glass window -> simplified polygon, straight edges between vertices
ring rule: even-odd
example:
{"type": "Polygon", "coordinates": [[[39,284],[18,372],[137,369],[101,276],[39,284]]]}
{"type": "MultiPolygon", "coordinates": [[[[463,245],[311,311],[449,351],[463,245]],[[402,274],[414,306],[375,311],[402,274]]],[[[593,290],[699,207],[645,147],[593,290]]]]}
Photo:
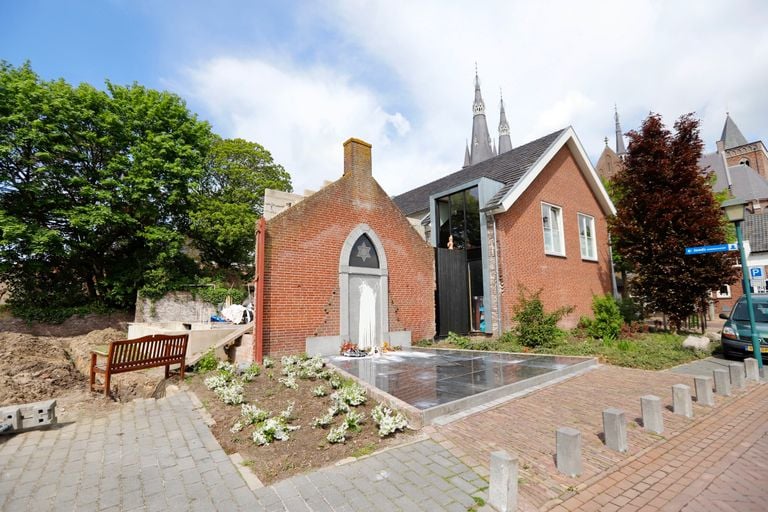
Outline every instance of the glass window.
{"type": "Polygon", "coordinates": [[[437,246],[441,248],[448,248],[449,240],[453,242],[452,249],[466,249],[479,248],[481,244],[480,214],[477,186],[436,199],[436,211],[438,219],[438,225],[437,246]]]}
{"type": "Polygon", "coordinates": [[[581,254],[582,259],[597,260],[596,243],[595,237],[594,218],[588,215],[578,214],[579,231],[581,254]]]}
{"type": "Polygon", "coordinates": [[[374,245],[367,235],[362,234],[355,243],[349,257],[349,265],[352,266],[368,268],[379,268],[379,263],[377,253],[374,245]]]}
{"type": "Polygon", "coordinates": [[[541,205],[545,254],[565,255],[563,236],[562,219],[562,209],[559,207],[543,203],[541,205]]]}

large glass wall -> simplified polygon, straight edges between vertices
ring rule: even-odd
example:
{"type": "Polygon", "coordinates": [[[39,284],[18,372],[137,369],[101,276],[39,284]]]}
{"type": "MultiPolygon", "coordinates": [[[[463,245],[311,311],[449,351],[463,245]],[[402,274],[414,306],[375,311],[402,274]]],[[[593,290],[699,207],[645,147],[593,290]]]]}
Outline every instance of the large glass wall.
{"type": "Polygon", "coordinates": [[[437,199],[437,211],[439,219],[438,226],[438,247],[448,248],[451,241],[453,249],[471,249],[480,247],[480,222],[478,192],[478,187],[473,187],[437,199]]]}

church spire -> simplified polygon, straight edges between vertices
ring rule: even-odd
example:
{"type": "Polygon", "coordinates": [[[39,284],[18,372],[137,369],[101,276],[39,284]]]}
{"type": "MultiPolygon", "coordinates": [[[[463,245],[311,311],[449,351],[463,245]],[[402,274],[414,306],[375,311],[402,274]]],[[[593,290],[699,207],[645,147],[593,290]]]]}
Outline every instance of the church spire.
{"type": "Polygon", "coordinates": [[[503,97],[500,90],[500,120],[498,130],[499,134],[498,153],[501,154],[512,149],[509,125],[505,113],[503,97]]]}
{"type": "Polygon", "coordinates": [[[618,113],[616,105],[614,105],[615,113],[615,120],[616,142],[616,152],[618,156],[622,159],[626,157],[627,151],[624,143],[622,130],[621,130],[618,113]]]}
{"type": "Polygon", "coordinates": [[[463,167],[466,167],[470,165],[471,161],[469,147],[468,142],[465,141],[465,151],[464,162],[463,167]]]}
{"type": "Polygon", "coordinates": [[[475,95],[473,105],[473,123],[470,153],[470,164],[473,165],[493,157],[493,152],[485,114],[485,108],[480,89],[479,78],[476,67],[475,82],[475,95]]]}
{"type": "Polygon", "coordinates": [[[722,134],[720,139],[723,143],[724,149],[729,149],[748,144],[748,142],[738,127],[727,112],[726,120],[723,129],[722,134]]]}

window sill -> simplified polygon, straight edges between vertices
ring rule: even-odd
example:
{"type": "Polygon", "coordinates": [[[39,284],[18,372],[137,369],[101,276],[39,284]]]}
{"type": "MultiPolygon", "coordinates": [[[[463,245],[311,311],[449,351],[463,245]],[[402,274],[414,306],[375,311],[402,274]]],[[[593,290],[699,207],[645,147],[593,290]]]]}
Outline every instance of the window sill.
{"type": "Polygon", "coordinates": [[[559,253],[549,252],[545,251],[545,256],[551,256],[565,259],[566,258],[566,254],[564,253],[559,253]]]}
{"type": "Polygon", "coordinates": [[[589,258],[581,257],[582,261],[587,262],[594,263],[598,263],[598,259],[596,258],[589,258]]]}

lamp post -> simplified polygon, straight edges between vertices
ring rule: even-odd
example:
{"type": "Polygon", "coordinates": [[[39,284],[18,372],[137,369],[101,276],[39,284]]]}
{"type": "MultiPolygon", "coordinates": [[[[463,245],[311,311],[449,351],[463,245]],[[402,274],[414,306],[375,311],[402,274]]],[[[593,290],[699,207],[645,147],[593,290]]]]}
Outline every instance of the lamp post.
{"type": "Polygon", "coordinates": [[[721,207],[724,211],[729,221],[734,223],[740,255],[743,279],[743,287],[747,305],[748,313],[754,357],[756,358],[760,377],[764,378],[764,372],[762,356],[760,349],[760,341],[756,326],[751,294],[747,261],[744,248],[741,224],[745,217],[745,207],[747,203],[744,199],[736,198],[724,202],[721,207]]]}

